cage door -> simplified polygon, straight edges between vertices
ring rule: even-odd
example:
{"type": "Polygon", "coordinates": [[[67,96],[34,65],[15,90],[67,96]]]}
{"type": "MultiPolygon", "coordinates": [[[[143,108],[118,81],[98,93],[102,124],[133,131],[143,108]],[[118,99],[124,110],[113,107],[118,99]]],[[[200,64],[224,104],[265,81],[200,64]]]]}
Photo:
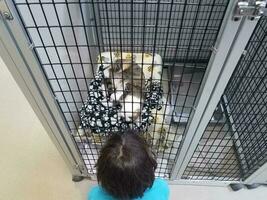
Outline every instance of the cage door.
{"type": "Polygon", "coordinates": [[[183,174],[182,178],[198,180],[201,179],[233,181],[236,180],[241,180],[247,183],[266,183],[267,178],[266,173],[266,136],[267,138],[266,129],[266,60],[266,46],[267,36],[266,32],[267,22],[266,17],[262,17],[259,21],[246,46],[245,52],[239,60],[234,72],[222,95],[219,103],[204,131],[203,135],[197,145],[183,174]],[[225,120],[219,120],[218,114],[225,118],[225,120]],[[216,116],[215,123],[213,121],[216,116]]]}
{"type": "MultiPolygon", "coordinates": [[[[241,68],[239,58],[246,59],[248,49],[254,48],[249,46],[250,42],[255,40],[249,38],[256,38],[260,40],[265,38],[264,33],[258,33],[257,29],[263,25],[264,17],[259,21],[252,21],[244,18],[235,37],[225,61],[223,61],[222,71],[219,72],[219,76],[214,87],[206,105],[199,102],[198,106],[204,106],[205,110],[199,116],[199,123],[196,128],[193,139],[188,143],[189,147],[184,158],[179,166],[178,177],[185,179],[231,181],[243,179],[250,174],[244,170],[244,159],[251,157],[243,152],[248,150],[250,145],[245,146],[239,141],[238,130],[246,121],[241,120],[242,117],[249,121],[253,119],[253,114],[257,115],[257,110],[251,111],[253,113],[250,117],[249,112],[242,115],[239,112],[241,102],[248,101],[245,87],[240,85],[242,77],[233,74],[235,67],[237,72],[241,68]],[[226,87],[225,93],[231,90],[231,104],[228,100],[228,97],[224,95],[220,98],[226,87]],[[239,84],[234,83],[235,75],[240,79],[239,84]],[[238,90],[232,90],[228,87],[232,87],[239,88],[238,90]],[[236,116],[240,116],[237,123],[236,116]],[[247,43],[249,45],[244,52],[247,43]],[[240,97],[234,97],[239,93],[240,97]],[[228,80],[230,81],[226,89],[228,80]],[[261,34],[261,38],[257,37],[261,34]],[[242,153],[240,159],[240,151],[242,153]],[[255,28],[258,22],[258,26],[255,28]],[[233,112],[233,106],[235,110],[233,112]]],[[[253,62],[247,64],[247,69],[253,70],[257,73],[261,73],[253,68],[253,62]]],[[[260,54],[261,50],[257,48],[252,50],[255,56],[259,53],[260,54]]],[[[254,169],[258,164],[255,162],[249,166],[254,169]]],[[[204,87],[209,87],[211,82],[207,81],[204,87]]],[[[230,19],[229,23],[236,23],[230,19]]],[[[210,76],[214,78],[214,75],[210,72],[210,76]]],[[[253,77],[251,77],[251,81],[254,82],[253,77]]],[[[229,36],[225,41],[222,36],[222,38],[225,43],[229,36]]],[[[225,30],[227,31],[227,25],[225,30]]],[[[191,121],[194,123],[194,119],[191,121]]],[[[246,72],[241,72],[245,74],[246,72]]]]}

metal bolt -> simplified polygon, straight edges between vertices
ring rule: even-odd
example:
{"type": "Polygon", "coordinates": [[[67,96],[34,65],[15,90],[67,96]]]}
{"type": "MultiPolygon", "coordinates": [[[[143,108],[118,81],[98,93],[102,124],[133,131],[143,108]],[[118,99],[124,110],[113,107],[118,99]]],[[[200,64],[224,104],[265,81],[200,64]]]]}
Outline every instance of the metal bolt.
{"type": "Polygon", "coordinates": [[[3,13],[4,18],[8,20],[12,20],[13,18],[11,14],[9,12],[5,11],[3,13]]]}

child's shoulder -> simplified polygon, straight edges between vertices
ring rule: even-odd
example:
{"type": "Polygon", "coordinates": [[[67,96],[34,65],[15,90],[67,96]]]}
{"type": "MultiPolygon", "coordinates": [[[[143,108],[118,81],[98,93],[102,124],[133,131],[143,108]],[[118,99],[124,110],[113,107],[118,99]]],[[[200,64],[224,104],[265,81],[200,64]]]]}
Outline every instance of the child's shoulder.
{"type": "MultiPolygon", "coordinates": [[[[158,178],[154,180],[154,182],[152,187],[145,192],[143,197],[142,198],[138,198],[135,200],[152,200],[150,199],[159,200],[167,200],[169,197],[169,188],[167,183],[165,180],[158,178]]],[[[94,186],[90,191],[88,195],[88,200],[115,200],[114,198],[104,191],[102,187],[100,186],[94,186]]]]}
{"type": "Polygon", "coordinates": [[[156,178],[153,184],[152,189],[154,189],[154,188],[158,190],[162,190],[160,191],[164,190],[168,191],[169,190],[168,183],[167,184],[166,180],[158,178],[156,178]]]}
{"type": "Polygon", "coordinates": [[[142,200],[152,199],[161,200],[167,200],[169,197],[169,188],[167,182],[165,180],[158,178],[154,181],[152,188],[151,188],[145,192],[143,197],[142,200]]]}
{"type": "Polygon", "coordinates": [[[154,182],[153,187],[155,185],[164,187],[168,187],[168,185],[166,181],[166,180],[160,178],[156,178],[154,182]]]}
{"type": "Polygon", "coordinates": [[[98,186],[93,186],[95,187],[92,187],[89,193],[89,194],[93,195],[100,192],[101,190],[102,189],[98,186]]]}
{"type": "Polygon", "coordinates": [[[103,190],[101,186],[94,186],[90,191],[88,194],[88,198],[86,199],[91,200],[114,200],[114,198],[113,198],[103,190]]]}

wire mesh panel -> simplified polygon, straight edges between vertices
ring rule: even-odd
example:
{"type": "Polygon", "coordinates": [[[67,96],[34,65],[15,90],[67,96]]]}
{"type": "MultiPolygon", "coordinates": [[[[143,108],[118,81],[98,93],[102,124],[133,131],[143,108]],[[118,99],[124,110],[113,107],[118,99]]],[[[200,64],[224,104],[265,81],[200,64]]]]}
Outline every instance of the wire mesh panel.
{"type": "MultiPolygon", "coordinates": [[[[117,84],[116,80],[121,80],[123,87],[127,74],[122,73],[115,78],[114,71],[114,66],[135,66],[137,70],[132,70],[131,81],[132,85],[137,81],[141,82],[141,88],[138,92],[142,95],[148,87],[143,87],[148,82],[158,82],[163,92],[161,104],[161,109],[155,109],[151,111],[153,120],[143,135],[151,145],[157,156],[158,162],[157,176],[168,178],[171,170],[189,119],[208,63],[211,55],[211,50],[216,41],[229,0],[223,0],[130,0],[121,1],[115,0],[96,1],[90,0],[13,0],[27,34],[32,43],[32,47],[38,58],[41,66],[55,96],[90,174],[95,174],[95,164],[101,147],[105,141],[108,134],[81,127],[81,119],[79,114],[90,93],[90,84],[95,81],[101,66],[105,66],[110,70],[108,75],[112,86],[117,84]],[[140,72],[141,78],[133,77],[134,72],[140,72]]],[[[119,103],[122,108],[120,115],[123,119],[127,119],[127,111],[132,115],[128,118],[134,119],[134,114],[139,113],[133,109],[138,102],[141,111],[144,103],[142,98],[135,98],[133,91],[130,100],[126,98],[121,99],[118,93],[128,91],[124,88],[114,90],[110,92],[109,88],[104,84],[102,91],[104,95],[110,95],[109,99],[114,97],[112,104],[119,103]]],[[[140,115],[136,119],[140,121],[140,115]]]]}
{"type": "Polygon", "coordinates": [[[267,56],[267,34],[266,30],[267,26],[267,18],[262,18],[259,22],[246,48],[245,54],[241,58],[214,113],[194,153],[192,158],[183,175],[183,178],[190,179],[236,180],[243,179],[248,177],[267,161],[267,129],[266,112],[267,95],[266,78],[267,72],[266,68],[267,56]]]}

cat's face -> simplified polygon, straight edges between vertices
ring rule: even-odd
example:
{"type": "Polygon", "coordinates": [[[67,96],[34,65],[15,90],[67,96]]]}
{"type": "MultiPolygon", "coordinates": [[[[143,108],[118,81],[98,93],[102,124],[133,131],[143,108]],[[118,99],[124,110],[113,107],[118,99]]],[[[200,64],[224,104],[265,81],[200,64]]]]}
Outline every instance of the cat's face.
{"type": "Polygon", "coordinates": [[[142,108],[145,86],[145,80],[143,72],[141,68],[135,63],[133,63],[129,60],[118,60],[113,63],[109,69],[109,80],[112,86],[113,93],[111,94],[110,99],[113,103],[114,106],[120,104],[120,116],[124,117],[126,121],[137,121],[140,117],[142,108]]]}
{"type": "Polygon", "coordinates": [[[141,88],[133,86],[129,86],[130,88],[129,90],[119,91],[114,92],[111,96],[111,101],[113,101],[113,106],[118,106],[119,104],[119,112],[121,117],[125,118],[125,120],[130,122],[133,121],[138,121],[136,120],[140,118],[142,107],[143,109],[143,104],[144,94],[141,88]]]}

